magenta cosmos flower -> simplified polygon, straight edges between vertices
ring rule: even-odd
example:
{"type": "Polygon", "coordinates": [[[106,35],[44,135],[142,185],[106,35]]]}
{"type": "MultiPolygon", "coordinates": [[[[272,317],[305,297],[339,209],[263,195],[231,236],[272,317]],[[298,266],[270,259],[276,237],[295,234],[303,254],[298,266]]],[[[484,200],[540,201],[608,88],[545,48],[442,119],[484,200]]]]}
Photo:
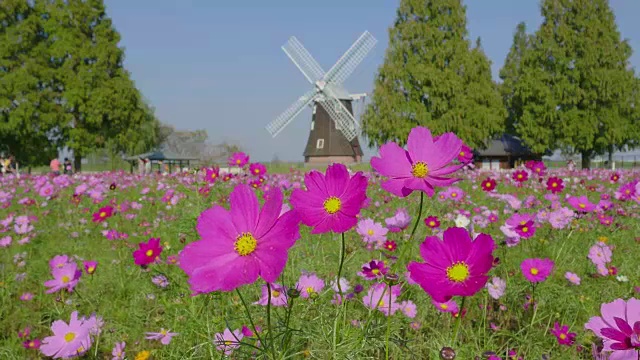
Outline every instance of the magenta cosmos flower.
{"type": "Polygon", "coordinates": [[[550,274],[553,269],[554,265],[553,261],[549,259],[543,259],[534,258],[530,259],[525,259],[521,264],[521,269],[522,273],[527,280],[535,283],[545,281],[550,274]]]}
{"type": "Polygon", "coordinates": [[[573,208],[581,212],[590,212],[596,209],[596,204],[591,203],[587,197],[587,196],[583,195],[579,197],[568,197],[567,201],[573,208]]]}
{"type": "Polygon", "coordinates": [[[53,322],[51,328],[54,334],[43,339],[39,350],[45,355],[55,358],[67,358],[82,355],[91,347],[91,343],[90,332],[92,327],[90,323],[78,318],[78,314],[75,310],[71,315],[69,324],[61,320],[57,320],[53,322]]]}
{"type": "Polygon", "coordinates": [[[249,161],[249,156],[243,152],[236,152],[232,154],[228,160],[228,164],[229,166],[233,166],[244,167],[249,161]]]}
{"type": "Polygon", "coordinates": [[[611,360],[616,360],[637,359],[639,355],[640,343],[640,300],[632,298],[625,302],[623,299],[618,299],[610,303],[605,303],[601,305],[601,316],[592,317],[585,325],[585,329],[593,331],[595,335],[602,339],[604,347],[602,351],[612,352],[609,358],[611,360]]]}
{"type": "Polygon", "coordinates": [[[350,176],[346,167],[342,164],[333,164],[328,167],[325,175],[315,170],[308,172],[305,176],[305,182],[306,190],[294,189],[290,199],[291,204],[300,215],[303,224],[313,228],[312,234],[319,234],[331,231],[338,233],[345,232],[355,226],[358,221],[357,217],[366,200],[367,180],[360,171],[350,176]]]}
{"type": "Polygon", "coordinates": [[[556,336],[557,340],[560,345],[571,346],[575,341],[577,334],[569,331],[569,327],[566,325],[559,326],[561,325],[557,322],[554,323],[554,328],[549,331],[555,336],[556,336]]]}
{"type": "Polygon", "coordinates": [[[104,221],[113,215],[114,209],[114,208],[110,206],[106,206],[99,209],[98,212],[94,213],[92,219],[93,222],[102,222],[104,221]]]}
{"type": "Polygon", "coordinates": [[[219,172],[219,168],[215,167],[216,168],[207,168],[205,174],[205,181],[209,183],[215,183],[219,176],[220,176],[219,172]]]}
{"type": "Polygon", "coordinates": [[[162,251],[162,247],[160,245],[160,238],[151,238],[145,243],[139,243],[139,249],[134,251],[133,254],[134,260],[136,265],[145,266],[149,264],[154,262],[160,255],[162,251]]]}
{"type": "Polygon", "coordinates": [[[188,244],[180,254],[179,265],[188,276],[191,289],[196,294],[217,291],[231,291],[243,285],[255,282],[259,276],[268,282],[275,282],[280,275],[286,263],[288,251],[300,237],[299,230],[299,217],[296,211],[289,211],[280,215],[283,199],[282,192],[277,188],[268,191],[264,205],[261,210],[257,197],[248,185],[242,184],[236,186],[229,196],[230,210],[215,206],[203,212],[198,219],[197,228],[201,240],[188,244]]]}
{"type": "Polygon", "coordinates": [[[372,157],[371,165],[375,171],[389,179],[382,182],[381,187],[385,190],[399,197],[406,197],[414,191],[423,191],[431,198],[434,194],[434,187],[445,187],[453,184],[460,179],[444,177],[460,169],[465,164],[450,165],[460,154],[463,142],[453,133],[445,133],[434,140],[429,129],[422,127],[416,127],[410,131],[407,143],[408,151],[391,141],[380,148],[380,157],[372,157]]]}
{"type": "Polygon", "coordinates": [[[260,163],[254,163],[250,164],[249,169],[250,173],[255,176],[262,176],[266,174],[267,170],[266,166],[260,163]]]}
{"type": "Polygon", "coordinates": [[[493,261],[492,253],[495,247],[494,240],[488,234],[479,234],[473,241],[466,229],[454,227],[444,231],[442,240],[435,236],[427,237],[420,247],[420,253],[426,263],[411,262],[407,267],[410,273],[410,278],[417,283],[437,302],[446,302],[454,296],[472,296],[484,287],[488,279],[487,272],[491,269],[493,261]]]}

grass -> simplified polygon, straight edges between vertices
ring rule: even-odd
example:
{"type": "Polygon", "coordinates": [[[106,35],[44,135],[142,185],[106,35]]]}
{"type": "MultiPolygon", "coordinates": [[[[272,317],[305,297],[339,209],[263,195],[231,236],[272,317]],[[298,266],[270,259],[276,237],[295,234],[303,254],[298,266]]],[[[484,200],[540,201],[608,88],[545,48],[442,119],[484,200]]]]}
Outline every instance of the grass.
{"type": "MultiPolygon", "coordinates": [[[[455,319],[449,314],[438,312],[422,289],[406,283],[403,270],[408,260],[417,259],[419,242],[432,232],[421,223],[413,241],[407,244],[405,233],[389,234],[389,239],[398,242],[397,256],[405,246],[409,250],[394,265],[381,250],[368,250],[353,229],[346,234],[345,264],[342,273],[353,286],[360,283],[366,288],[343,308],[330,304],[334,293],[327,284],[337,274],[341,236],[333,234],[311,235],[307,227],[301,226],[302,237],[292,249],[279,283],[292,287],[303,271],[315,272],[327,285],[315,300],[296,299],[288,325],[286,308],[272,308],[272,321],[276,329],[275,349],[279,358],[350,359],[384,359],[388,324],[391,359],[437,359],[442,346],[453,346],[460,359],[472,359],[489,350],[503,355],[512,347],[527,359],[538,359],[545,354],[560,359],[588,359],[594,336],[582,328],[591,316],[599,315],[600,303],[633,296],[640,268],[636,238],[640,232],[637,209],[633,202],[615,202],[630,215],[615,217],[615,225],[608,228],[589,218],[578,219],[566,230],[552,230],[548,223],[539,228],[534,237],[511,249],[501,244],[495,253],[501,263],[489,273],[507,280],[506,295],[499,300],[492,300],[484,289],[466,301],[467,314],[463,319],[457,343],[451,341],[455,319]],[[398,272],[403,289],[400,300],[412,300],[417,306],[417,315],[413,320],[398,312],[388,320],[380,311],[367,310],[361,300],[371,284],[356,275],[362,265],[372,259],[386,259],[398,272]],[[525,297],[532,290],[520,272],[519,264],[524,258],[551,258],[556,265],[551,277],[536,288],[537,314],[524,310],[525,297]],[[621,275],[627,275],[630,282],[618,282],[615,277],[591,277],[596,268],[586,258],[589,248],[600,239],[613,246],[613,264],[621,275]],[[556,321],[570,326],[571,331],[578,333],[577,343],[588,349],[582,353],[575,347],[560,347],[549,331],[556,321]],[[566,271],[576,272],[582,279],[581,286],[570,286],[563,276],[566,271]],[[282,352],[288,340],[287,353],[282,352]]],[[[4,178],[1,191],[16,191],[9,206],[0,210],[0,217],[27,215],[33,217],[29,243],[22,245],[16,243],[26,235],[17,235],[11,225],[2,236],[12,236],[13,244],[0,250],[0,359],[37,359],[37,352],[23,348],[16,332],[29,325],[33,337],[42,338],[51,335],[50,324],[57,319],[67,320],[74,309],[87,316],[95,312],[105,320],[102,332],[84,359],[108,359],[115,342],[126,341],[127,359],[144,350],[150,350],[154,359],[222,359],[212,340],[228,326],[233,330],[249,324],[239,296],[236,292],[191,296],[185,273],[177,265],[155,264],[145,270],[135,265],[131,254],[138,243],[159,236],[164,248],[162,258],[176,254],[188,243],[199,239],[194,227],[199,213],[214,203],[224,203],[231,188],[230,183],[216,183],[208,197],[199,196],[183,177],[149,177],[143,180],[124,174],[105,174],[77,176],[69,187],[57,188],[54,199],[46,200],[37,194],[35,177],[20,183],[4,178]],[[99,261],[95,275],[84,274],[73,293],[45,294],[44,282],[51,278],[48,260],[60,254],[99,261]],[[130,209],[124,213],[136,215],[131,220],[119,213],[102,224],[92,223],[91,217],[101,206],[133,202],[143,204],[140,210],[130,209]],[[84,183],[103,190],[103,201],[97,204],[85,195],[78,205],[71,202],[74,189],[84,183]],[[161,327],[179,333],[167,346],[144,338],[145,332],[159,332],[161,327]],[[111,229],[129,235],[126,239],[108,240],[101,232],[111,229]],[[170,187],[180,199],[176,205],[169,205],[161,200],[170,187]],[[168,288],[158,288],[150,279],[163,273],[170,281],[168,288]],[[25,291],[35,294],[32,301],[18,300],[25,291]],[[26,197],[37,201],[32,205],[20,205],[19,200],[26,197]],[[119,186],[114,192],[107,189],[112,182],[119,186]],[[141,189],[149,187],[151,192],[142,196],[141,189]],[[13,260],[22,253],[23,260],[13,260]]],[[[482,230],[501,243],[504,237],[498,227],[510,216],[503,213],[504,203],[488,197],[475,187],[475,176],[470,175],[458,185],[470,195],[462,204],[428,199],[422,216],[438,215],[444,228],[455,225],[451,219],[458,209],[470,210],[481,205],[498,212],[500,221],[482,230]]],[[[382,222],[404,206],[413,217],[417,211],[419,195],[415,194],[405,199],[390,198],[375,182],[368,190],[372,205],[360,216],[382,222]]],[[[574,195],[587,194],[594,202],[600,194],[587,189],[589,185],[602,186],[601,192],[611,194],[619,186],[605,183],[609,173],[602,171],[584,185],[576,184],[564,191],[574,195]]],[[[266,307],[251,304],[261,296],[259,283],[239,289],[249,305],[253,320],[264,330],[266,326],[266,307]]],[[[520,189],[509,185],[506,178],[499,178],[499,193],[511,193],[523,199],[530,194],[542,200],[544,190],[535,181],[520,189]]],[[[242,359],[254,357],[253,349],[247,346],[235,351],[231,358],[242,359]]],[[[292,181],[301,181],[302,166],[287,177],[292,181]]],[[[286,172],[274,165],[269,168],[274,174],[286,172]]],[[[538,207],[522,212],[536,212],[538,207]]]]}

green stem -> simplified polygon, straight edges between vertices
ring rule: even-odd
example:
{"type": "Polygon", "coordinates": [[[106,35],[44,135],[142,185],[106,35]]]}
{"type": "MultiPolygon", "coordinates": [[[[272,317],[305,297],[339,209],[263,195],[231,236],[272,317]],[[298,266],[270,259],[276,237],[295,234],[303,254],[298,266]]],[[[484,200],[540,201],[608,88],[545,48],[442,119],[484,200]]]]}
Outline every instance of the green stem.
{"type": "Polygon", "coordinates": [[[537,311],[537,308],[535,302],[535,293],[536,283],[532,283],[532,289],[531,304],[533,312],[530,326],[532,327],[533,326],[537,311]]]}
{"type": "Polygon", "coordinates": [[[267,282],[268,297],[267,308],[267,325],[269,337],[269,343],[270,341],[269,347],[271,348],[272,356],[273,360],[276,360],[275,345],[273,339],[273,334],[271,324],[271,300],[272,292],[270,283],[267,282]]]}
{"type": "MultiPolygon", "coordinates": [[[[290,301],[288,308],[288,309],[285,322],[285,331],[289,332],[289,328],[290,318],[294,304],[295,300],[296,299],[292,297],[289,301],[290,301]]],[[[284,338],[285,338],[283,349],[283,352],[286,356],[291,338],[290,334],[286,334],[284,338]]]]}
{"type": "Polygon", "coordinates": [[[463,297],[461,303],[461,304],[456,321],[454,333],[452,341],[452,346],[456,346],[458,335],[464,308],[466,297],[463,297]]]}
{"type": "Polygon", "coordinates": [[[251,326],[258,339],[259,343],[264,345],[264,343],[257,329],[253,320],[249,309],[246,302],[243,297],[239,289],[240,288],[236,288],[236,291],[240,299],[247,314],[248,319],[251,326]]]}
{"type": "Polygon", "coordinates": [[[345,255],[346,250],[345,237],[344,233],[341,233],[341,244],[340,257],[338,271],[336,280],[336,284],[338,289],[338,295],[340,302],[338,309],[338,313],[334,319],[332,349],[335,357],[336,352],[337,342],[338,324],[338,320],[340,316],[340,310],[342,310],[345,303],[345,300],[340,282],[340,279],[343,267],[345,255]]]}
{"type": "Polygon", "coordinates": [[[387,287],[389,292],[389,301],[388,308],[389,306],[387,317],[386,339],[385,346],[385,352],[386,356],[384,359],[389,360],[389,347],[390,331],[391,315],[392,295],[392,291],[390,283],[387,287]]]}
{"type": "Polygon", "coordinates": [[[421,219],[423,207],[424,197],[424,192],[420,191],[420,202],[419,206],[418,215],[416,216],[416,220],[412,229],[410,237],[408,241],[409,242],[413,239],[419,223],[421,219]]]}

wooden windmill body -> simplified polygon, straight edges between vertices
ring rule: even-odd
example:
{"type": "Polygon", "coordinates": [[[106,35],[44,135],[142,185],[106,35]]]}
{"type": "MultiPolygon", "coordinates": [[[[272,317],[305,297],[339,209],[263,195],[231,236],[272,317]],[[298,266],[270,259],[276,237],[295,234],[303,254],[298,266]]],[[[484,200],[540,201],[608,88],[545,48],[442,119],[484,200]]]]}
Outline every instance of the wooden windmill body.
{"type": "Polygon", "coordinates": [[[329,71],[325,72],[296,38],[292,36],[282,49],[314,87],[302,96],[266,127],[275,138],[307,105],[313,108],[310,131],[306,147],[303,153],[305,163],[312,164],[325,164],[338,162],[347,164],[361,162],[363,154],[358,138],[359,125],[354,115],[353,102],[364,98],[367,94],[349,94],[342,84],[375,45],[376,41],[372,35],[365,31],[329,71]]]}

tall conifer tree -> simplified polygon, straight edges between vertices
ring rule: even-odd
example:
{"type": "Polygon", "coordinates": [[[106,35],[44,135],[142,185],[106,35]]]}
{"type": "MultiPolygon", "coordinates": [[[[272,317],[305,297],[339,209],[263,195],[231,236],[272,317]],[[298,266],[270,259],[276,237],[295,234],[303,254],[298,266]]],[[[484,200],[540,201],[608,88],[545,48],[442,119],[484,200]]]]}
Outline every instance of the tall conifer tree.
{"type": "Polygon", "coordinates": [[[453,131],[472,147],[483,147],[486,141],[504,130],[505,111],[496,84],[492,81],[489,61],[478,44],[472,48],[469,43],[466,25],[466,9],[459,0],[401,0],[394,26],[389,31],[389,43],[384,62],[377,75],[371,102],[362,116],[363,130],[371,145],[380,145],[391,140],[403,143],[407,138],[409,131],[417,125],[427,126],[436,134],[453,131]]]}
{"type": "Polygon", "coordinates": [[[514,101],[522,105],[522,116],[514,122],[516,131],[532,149],[539,152],[560,147],[571,148],[582,155],[582,166],[588,168],[590,159],[596,154],[603,154],[633,142],[637,132],[633,131],[633,103],[635,76],[630,64],[631,49],[626,40],[622,40],[607,0],[545,0],[542,4],[543,22],[536,33],[533,48],[524,58],[522,72],[514,91],[514,101]]]}

